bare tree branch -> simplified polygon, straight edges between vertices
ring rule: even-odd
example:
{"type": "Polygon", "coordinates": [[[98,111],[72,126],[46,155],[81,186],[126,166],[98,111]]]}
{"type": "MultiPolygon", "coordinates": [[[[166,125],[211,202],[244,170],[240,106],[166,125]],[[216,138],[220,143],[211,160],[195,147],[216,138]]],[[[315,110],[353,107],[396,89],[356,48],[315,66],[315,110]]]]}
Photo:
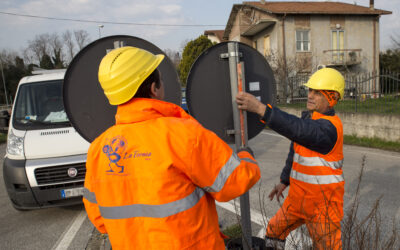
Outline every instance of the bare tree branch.
{"type": "Polygon", "coordinates": [[[390,37],[394,46],[394,49],[400,49],[400,34],[396,33],[398,34],[392,35],[390,37]]]}
{"type": "Polygon", "coordinates": [[[22,54],[22,58],[23,56],[24,61],[27,65],[32,64],[36,63],[35,62],[35,56],[33,52],[28,48],[24,48],[26,49],[23,49],[22,54]]]}
{"type": "Polygon", "coordinates": [[[181,60],[180,55],[181,54],[177,51],[169,49],[165,49],[164,52],[172,62],[174,64],[175,68],[178,68],[178,66],[181,60]]]}
{"type": "Polygon", "coordinates": [[[88,44],[90,40],[89,37],[89,33],[87,31],[83,30],[75,30],[74,33],[75,39],[79,49],[80,50],[86,45],[88,44]]]}
{"type": "Polygon", "coordinates": [[[64,32],[62,36],[63,37],[64,45],[66,46],[67,52],[66,52],[69,57],[69,61],[71,61],[74,56],[74,48],[75,46],[73,41],[72,34],[69,30],[68,30],[64,32]]]}
{"type": "Polygon", "coordinates": [[[50,47],[49,42],[50,44],[50,35],[47,33],[43,33],[45,34],[36,35],[34,39],[29,41],[28,42],[28,49],[32,51],[34,55],[34,59],[38,62],[40,62],[40,61],[44,55],[50,55],[50,50],[49,52],[50,47]]]}

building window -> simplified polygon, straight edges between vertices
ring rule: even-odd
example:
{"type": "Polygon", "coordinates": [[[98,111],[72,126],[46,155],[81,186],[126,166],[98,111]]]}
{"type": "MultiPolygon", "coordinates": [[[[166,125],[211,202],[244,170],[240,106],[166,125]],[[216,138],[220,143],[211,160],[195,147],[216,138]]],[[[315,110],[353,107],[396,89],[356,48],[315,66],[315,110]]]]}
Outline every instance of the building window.
{"type": "Polygon", "coordinates": [[[268,35],[269,36],[265,36],[264,39],[264,56],[269,56],[271,55],[270,40],[270,36],[268,35]]]}
{"type": "Polygon", "coordinates": [[[332,33],[332,47],[333,52],[332,54],[334,63],[335,62],[343,62],[344,58],[344,30],[333,30],[332,33]]]}
{"type": "Polygon", "coordinates": [[[309,34],[309,30],[296,30],[296,51],[310,51],[310,43],[309,34]]]}

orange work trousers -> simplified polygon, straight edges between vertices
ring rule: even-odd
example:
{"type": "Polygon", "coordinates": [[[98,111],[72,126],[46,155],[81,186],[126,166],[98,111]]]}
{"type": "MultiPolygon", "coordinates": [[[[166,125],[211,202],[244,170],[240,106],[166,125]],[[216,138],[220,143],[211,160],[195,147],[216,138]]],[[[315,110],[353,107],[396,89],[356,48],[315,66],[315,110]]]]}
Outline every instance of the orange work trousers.
{"type": "Polygon", "coordinates": [[[342,249],[340,222],[333,222],[328,219],[322,219],[316,222],[315,220],[307,220],[304,216],[300,216],[295,212],[290,210],[290,202],[286,198],[283,204],[274,217],[270,219],[267,227],[266,234],[269,240],[277,239],[279,241],[285,240],[289,233],[305,223],[313,242],[313,247],[316,249],[335,249],[342,249]]]}

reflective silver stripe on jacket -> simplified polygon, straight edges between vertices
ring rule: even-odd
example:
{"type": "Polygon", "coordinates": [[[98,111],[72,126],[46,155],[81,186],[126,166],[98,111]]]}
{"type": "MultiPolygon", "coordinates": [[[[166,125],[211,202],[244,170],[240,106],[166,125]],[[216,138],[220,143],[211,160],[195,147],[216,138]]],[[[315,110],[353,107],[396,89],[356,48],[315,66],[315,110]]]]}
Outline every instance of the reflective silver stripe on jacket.
{"type": "Polygon", "coordinates": [[[250,158],[242,158],[239,160],[242,160],[250,163],[257,164],[258,164],[258,163],[250,158]]]}
{"type": "Polygon", "coordinates": [[[87,200],[92,203],[97,204],[97,202],[96,197],[94,192],[92,192],[86,188],[84,188],[84,190],[83,197],[87,200]]]}
{"type": "Polygon", "coordinates": [[[218,174],[218,175],[214,182],[211,186],[205,187],[203,189],[208,192],[219,192],[224,186],[226,181],[232,173],[240,163],[241,159],[234,153],[233,152],[231,156],[228,160],[227,163],[223,166],[218,174]]]}
{"type": "Polygon", "coordinates": [[[182,199],[172,202],[160,205],[154,205],[136,204],[123,206],[105,207],[99,206],[100,212],[103,218],[110,219],[123,219],[137,217],[141,217],[162,218],[170,216],[189,209],[198,203],[205,193],[202,189],[197,187],[190,195],[182,199]]]}
{"type": "Polygon", "coordinates": [[[300,173],[292,169],[291,172],[291,177],[294,179],[308,183],[313,184],[327,184],[338,183],[344,181],[343,173],[342,175],[311,175],[300,173]]]}
{"type": "Polygon", "coordinates": [[[293,161],[304,166],[311,166],[309,167],[316,166],[324,166],[329,167],[333,169],[341,169],[343,165],[343,159],[339,161],[326,161],[325,159],[318,157],[305,157],[295,153],[293,157],[293,161]]]}

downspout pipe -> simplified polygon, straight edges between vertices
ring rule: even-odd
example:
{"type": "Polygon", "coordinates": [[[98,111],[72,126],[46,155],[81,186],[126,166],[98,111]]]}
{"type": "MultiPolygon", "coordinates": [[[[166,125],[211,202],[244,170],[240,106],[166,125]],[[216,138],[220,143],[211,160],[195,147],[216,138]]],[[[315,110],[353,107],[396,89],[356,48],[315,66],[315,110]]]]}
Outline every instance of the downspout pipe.
{"type": "Polygon", "coordinates": [[[284,85],[285,83],[284,90],[284,97],[287,98],[287,90],[288,86],[287,81],[287,74],[288,76],[287,68],[286,51],[286,46],[285,29],[285,25],[286,13],[284,13],[282,20],[282,42],[283,54],[284,78],[284,85]]]}
{"type": "MultiPolygon", "coordinates": [[[[376,43],[376,38],[377,40],[376,31],[376,27],[377,21],[379,17],[379,16],[373,18],[373,73],[372,71],[373,79],[373,91],[375,96],[377,90],[376,85],[376,77],[377,73],[376,64],[376,48],[377,50],[376,43]]],[[[373,3],[373,0],[370,1],[373,3]]]]}

